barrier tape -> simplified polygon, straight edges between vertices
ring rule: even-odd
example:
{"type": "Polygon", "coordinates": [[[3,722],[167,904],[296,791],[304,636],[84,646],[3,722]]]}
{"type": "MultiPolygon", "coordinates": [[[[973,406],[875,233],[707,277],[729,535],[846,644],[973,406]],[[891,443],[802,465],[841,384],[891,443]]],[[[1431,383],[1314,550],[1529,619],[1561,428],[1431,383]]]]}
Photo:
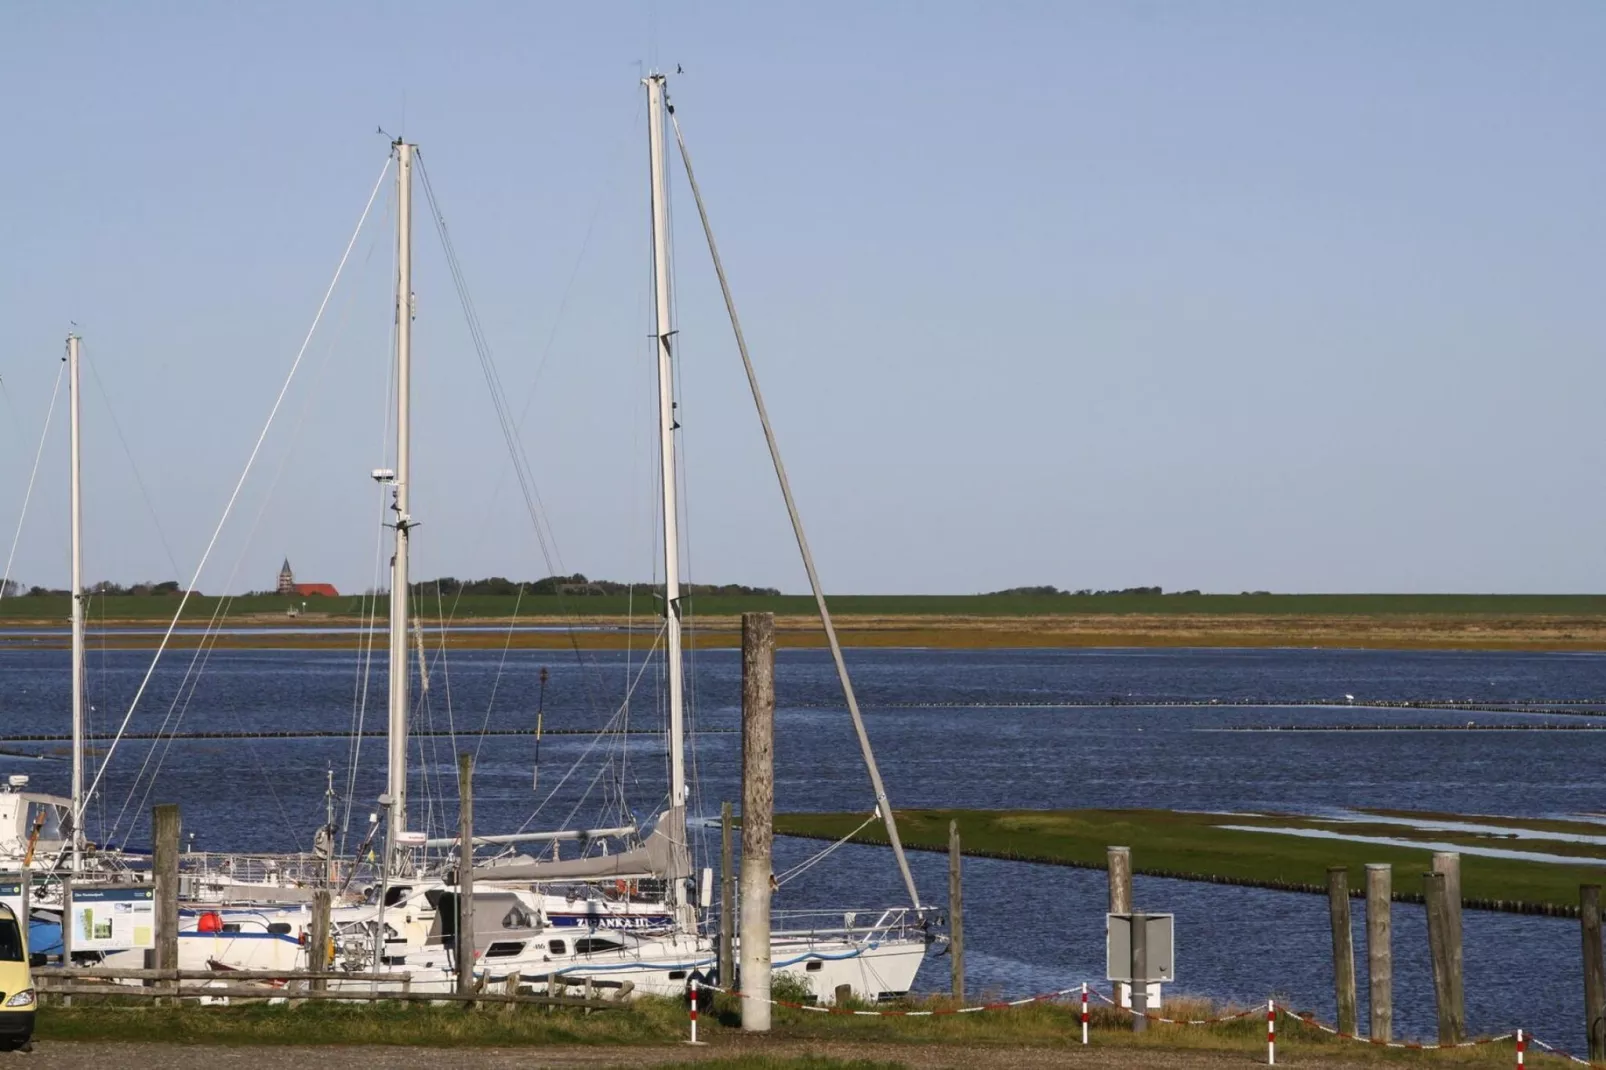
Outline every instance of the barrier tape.
{"type": "Polygon", "coordinates": [[[1550,1045],[1532,1034],[1528,1034],[1526,1039],[1550,1053],[1567,1059],[1574,1063],[1586,1066],[1594,1065],[1586,1059],[1577,1056],[1563,1049],[1550,1045]]]}
{"type": "Polygon", "coordinates": [[[1344,1032],[1320,1022],[1311,1012],[1296,1012],[1285,1009],[1281,1012],[1288,1017],[1331,1035],[1378,1047],[1413,1050],[1443,1050],[1473,1047],[1502,1042],[1513,1039],[1517,1034],[1513,1032],[1451,1044],[1404,1042],[1384,1042],[1344,1032]]]}
{"type": "MultiPolygon", "coordinates": [[[[1253,1008],[1211,1019],[1187,1020],[1173,1019],[1149,1012],[1141,1012],[1142,1018],[1167,1024],[1187,1026],[1204,1026],[1242,1019],[1258,1012],[1259,1008],[1253,1008]]],[[[1112,998],[1097,990],[1091,990],[1093,995],[1105,1003],[1125,1013],[1136,1016],[1140,1013],[1129,1007],[1120,1005],[1112,998]]]]}
{"type": "MultiPolygon", "coordinates": [[[[767,998],[763,1000],[771,1005],[812,1012],[848,1016],[891,1017],[931,1017],[1001,1010],[1041,1002],[1057,1000],[1082,991],[1085,986],[1079,986],[1008,1001],[1000,1001],[967,1007],[926,1010],[860,1010],[813,1004],[805,1004],[767,998]]],[[[699,987],[745,999],[759,998],[737,990],[722,988],[705,982],[699,987]]]]}

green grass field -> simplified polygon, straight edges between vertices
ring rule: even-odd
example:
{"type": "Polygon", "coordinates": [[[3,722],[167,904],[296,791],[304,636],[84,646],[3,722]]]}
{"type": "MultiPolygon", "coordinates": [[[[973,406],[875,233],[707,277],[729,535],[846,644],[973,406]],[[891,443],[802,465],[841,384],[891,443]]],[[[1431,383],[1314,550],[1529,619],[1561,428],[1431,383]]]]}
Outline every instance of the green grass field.
{"type": "MultiPolygon", "coordinates": [[[[1541,839],[1515,841],[1506,834],[1423,832],[1393,824],[1331,821],[1287,815],[1220,815],[1153,810],[978,811],[972,810],[899,810],[899,833],[908,848],[947,851],[949,821],[958,821],[965,853],[1103,869],[1108,845],[1131,846],[1134,870],[1141,873],[1277,887],[1324,888],[1328,866],[1346,866],[1351,889],[1363,888],[1365,863],[1392,863],[1395,894],[1420,895],[1432,853],[1429,847],[1390,846],[1222,828],[1226,825],[1327,830],[1354,835],[1446,842],[1465,847],[1495,847],[1581,857],[1578,865],[1495,858],[1462,853],[1462,893],[1467,900],[1576,907],[1581,883],[1606,883],[1606,867],[1587,860],[1606,853],[1601,847],[1541,839]]],[[[836,840],[862,824],[864,814],[777,814],[776,832],[836,840]]],[[[1599,826],[1547,821],[1536,826],[1541,831],[1600,833],[1599,826]]],[[[884,843],[884,831],[875,823],[856,838],[861,843],[884,843]]],[[[1480,820],[1452,815],[1417,815],[1466,821],[1480,820]]]]}
{"type": "MultiPolygon", "coordinates": [[[[842,595],[831,598],[832,611],[845,616],[982,617],[1109,615],[1341,616],[1606,617],[1606,595],[1394,595],[1253,594],[1247,595],[1122,595],[1088,596],[921,595],[842,595]]],[[[645,590],[632,600],[626,596],[469,596],[422,599],[418,606],[428,618],[440,613],[460,619],[538,617],[652,617],[656,602],[645,590]]],[[[805,616],[814,614],[813,598],[805,595],[733,597],[705,596],[688,599],[693,611],[707,617],[726,617],[752,611],[772,611],[779,615],[805,616]]],[[[168,620],[179,604],[176,596],[126,596],[94,597],[88,612],[91,622],[168,620]]],[[[66,597],[20,597],[0,599],[0,620],[66,620],[70,610],[66,597]]],[[[230,599],[230,619],[258,614],[283,615],[295,599],[269,595],[230,599]]],[[[362,596],[305,599],[309,614],[359,618],[368,610],[362,596]]],[[[186,606],[185,619],[203,623],[212,616],[221,598],[197,595],[186,606]]]]}

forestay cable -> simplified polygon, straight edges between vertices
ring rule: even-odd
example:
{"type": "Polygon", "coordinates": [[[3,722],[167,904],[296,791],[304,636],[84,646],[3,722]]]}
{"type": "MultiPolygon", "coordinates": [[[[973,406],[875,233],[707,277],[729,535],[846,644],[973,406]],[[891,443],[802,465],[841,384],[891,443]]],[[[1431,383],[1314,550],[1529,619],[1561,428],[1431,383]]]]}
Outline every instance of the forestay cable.
{"type": "Polygon", "coordinates": [[[743,365],[785,503],[875,795],[899,869],[915,907],[920,908],[920,898],[897,830],[895,817],[884,787],[845,663],[838,637],[831,618],[758,382],[706,210],[678,121],[671,106],[669,113],[691,190],[693,194],[743,365]]]}
{"type": "Polygon", "coordinates": [[[228,520],[321,321],[390,167],[389,154],[338,263],[334,274],[262,428],[190,581],[129,706],[86,794],[86,799],[92,798],[162,657],[211,554],[228,520]]]}
{"type": "Polygon", "coordinates": [[[0,580],[0,598],[3,598],[10,585],[11,570],[23,527],[29,502],[43,451],[66,363],[65,358],[58,367],[58,372],[32,468],[30,474],[20,515],[5,566],[3,580],[0,580]]]}

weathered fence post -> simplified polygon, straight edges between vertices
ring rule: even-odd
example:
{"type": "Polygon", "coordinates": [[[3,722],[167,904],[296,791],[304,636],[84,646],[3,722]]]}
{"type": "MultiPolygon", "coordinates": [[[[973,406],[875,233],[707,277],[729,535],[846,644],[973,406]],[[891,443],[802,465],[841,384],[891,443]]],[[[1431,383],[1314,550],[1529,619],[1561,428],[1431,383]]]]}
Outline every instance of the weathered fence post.
{"type": "Polygon", "coordinates": [[[962,861],[961,841],[957,821],[950,821],[949,840],[949,921],[952,997],[961,1003],[965,999],[963,922],[962,861]]]}
{"type": "MultiPolygon", "coordinates": [[[[314,892],[312,901],[311,928],[308,947],[308,971],[316,973],[328,972],[330,966],[331,891],[325,887],[314,892]]],[[[327,979],[318,978],[311,981],[309,986],[312,991],[326,991],[327,979]]]]}
{"type": "Polygon", "coordinates": [[[1147,916],[1133,912],[1130,916],[1130,935],[1131,1009],[1133,1013],[1133,1032],[1145,1032],[1147,1024],[1147,997],[1148,993],[1147,974],[1148,957],[1147,950],[1147,916]]]}
{"type": "Polygon", "coordinates": [[[458,913],[455,941],[457,975],[456,982],[457,993],[465,995],[472,994],[474,987],[475,941],[473,895],[473,797],[472,784],[474,760],[472,754],[466,752],[459,755],[458,772],[460,801],[458,857],[458,913]]]}
{"type": "Polygon", "coordinates": [[[172,804],[159,804],[152,808],[153,865],[155,912],[155,969],[178,970],[178,874],[181,827],[179,806],[172,804]]]}
{"type": "Polygon", "coordinates": [[[1580,889],[1580,917],[1583,945],[1584,990],[1589,1061],[1593,1063],[1606,1061],[1606,965],[1603,960],[1601,912],[1601,887],[1597,885],[1582,885],[1580,889]]]}
{"type": "Polygon", "coordinates": [[[1366,895],[1370,1040],[1389,1043],[1392,1039],[1392,930],[1391,919],[1392,869],[1389,863],[1366,864],[1366,895]]]}
{"type": "Polygon", "coordinates": [[[735,929],[737,910],[735,900],[736,878],[733,853],[733,806],[727,800],[721,806],[721,857],[720,942],[718,965],[718,985],[733,989],[735,980],[735,929]]]}
{"type": "Polygon", "coordinates": [[[1463,1018],[1454,998],[1455,992],[1452,978],[1453,964],[1460,959],[1451,945],[1453,936],[1447,901],[1446,877],[1442,872],[1432,872],[1423,875],[1429,943],[1437,1013],[1438,1041],[1441,1045],[1458,1044],[1463,1038],[1463,1018]]]}
{"type": "Polygon", "coordinates": [[[743,704],[742,711],[743,777],[740,939],[740,979],[743,1031],[768,1032],[771,1024],[770,989],[771,967],[770,942],[770,912],[773,832],[774,618],[772,613],[743,613],[742,621],[743,704]]]}
{"type": "MultiPolygon", "coordinates": [[[[70,873],[63,877],[61,881],[63,906],[62,937],[62,967],[70,970],[73,965],[72,957],[74,920],[73,907],[73,880],[70,873]]],[[[60,1000],[63,1006],[72,1007],[74,997],[67,995],[60,1000]]]]}
{"type": "MultiPolygon", "coordinates": [[[[1132,887],[1131,848],[1124,846],[1109,846],[1107,850],[1108,900],[1108,914],[1129,914],[1132,910],[1132,887]]],[[[1127,986],[1120,982],[1113,984],[1115,1004],[1119,1007],[1123,1002],[1123,991],[1127,986]]]]}
{"type": "Polygon", "coordinates": [[[1434,852],[1432,859],[1432,871],[1444,875],[1448,941],[1447,945],[1451,1003],[1457,1022],[1465,1023],[1462,900],[1460,854],[1455,852],[1434,852]]]}
{"type": "Polygon", "coordinates": [[[1327,871],[1337,1013],[1337,1027],[1340,1032],[1353,1036],[1357,1034],[1357,992],[1350,905],[1346,867],[1334,866],[1327,871]]]}

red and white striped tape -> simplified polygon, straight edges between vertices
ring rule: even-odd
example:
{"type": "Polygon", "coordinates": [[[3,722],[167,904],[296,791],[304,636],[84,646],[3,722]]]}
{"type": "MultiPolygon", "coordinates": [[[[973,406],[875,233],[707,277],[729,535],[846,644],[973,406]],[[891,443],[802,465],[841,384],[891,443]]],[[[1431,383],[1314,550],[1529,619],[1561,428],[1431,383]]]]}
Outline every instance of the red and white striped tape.
{"type": "Polygon", "coordinates": [[[1470,1040],[1454,1044],[1447,1044],[1407,1042],[1387,1042],[1371,1039],[1340,1031],[1317,1020],[1313,1014],[1283,1010],[1284,1015],[1298,1022],[1335,1036],[1379,1047],[1413,1050],[1443,1050],[1475,1047],[1511,1040],[1516,1034],[1511,1032],[1489,1037],[1470,1040]]]}
{"type": "MultiPolygon", "coordinates": [[[[1000,1001],[966,1007],[925,1010],[862,1010],[798,1003],[768,998],[764,1000],[772,1005],[818,1013],[855,1016],[882,1017],[931,1017],[1001,1010],[1028,1005],[1032,1003],[1058,1000],[1086,988],[1085,984],[1080,988],[1070,988],[1031,996],[1011,1001],[1000,1001]]],[[[756,998],[738,990],[726,989],[704,983],[701,987],[746,999],[756,998]]]]}
{"type": "MultiPolygon", "coordinates": [[[[1210,1025],[1244,1018],[1257,1013],[1255,1008],[1245,1010],[1210,1019],[1182,1020],[1169,1018],[1150,1012],[1141,1012],[1142,1016],[1149,1020],[1173,1025],[1192,1026],[1210,1025]]],[[[1095,989],[1092,993],[1105,1003],[1125,1013],[1136,1016],[1140,1013],[1127,1006],[1120,1005],[1115,1000],[1095,989]]]]}

